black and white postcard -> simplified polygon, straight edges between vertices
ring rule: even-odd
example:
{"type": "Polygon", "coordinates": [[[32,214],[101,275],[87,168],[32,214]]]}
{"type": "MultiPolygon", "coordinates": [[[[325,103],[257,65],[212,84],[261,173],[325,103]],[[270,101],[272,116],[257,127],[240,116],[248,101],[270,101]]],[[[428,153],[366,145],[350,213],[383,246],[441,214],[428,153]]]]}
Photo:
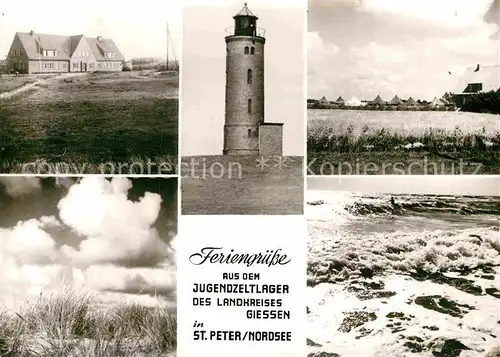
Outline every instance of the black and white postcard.
{"type": "Polygon", "coordinates": [[[58,0],[47,3],[29,0],[21,5],[14,2],[2,2],[0,9],[0,173],[33,174],[175,174],[178,163],[178,114],[179,58],[181,47],[181,3],[150,0],[142,6],[125,2],[89,0],[84,3],[71,4],[58,0]]]}
{"type": "Polygon", "coordinates": [[[179,331],[178,356],[201,357],[228,357],[232,356],[251,357],[304,357],[306,353],[306,317],[304,304],[306,287],[306,223],[303,215],[296,216],[290,215],[273,216],[265,215],[181,215],[179,221],[180,243],[177,250],[178,258],[178,281],[178,301],[179,331]]]}
{"type": "Polygon", "coordinates": [[[305,36],[306,2],[301,0],[282,2],[255,1],[248,4],[232,0],[226,0],[210,5],[190,5],[185,7],[183,21],[181,160],[182,214],[301,214],[303,210],[303,170],[305,118],[305,36]]]}
{"type": "Polygon", "coordinates": [[[498,356],[500,278],[500,178],[489,176],[441,176],[320,177],[308,178],[306,217],[308,221],[308,290],[306,299],[308,319],[307,331],[309,356],[426,356],[447,357],[452,356],[489,357],[498,356]]]}
{"type": "Polygon", "coordinates": [[[307,133],[308,175],[425,174],[500,174],[500,69],[499,46],[500,7],[497,0],[452,1],[442,0],[433,1],[345,0],[333,1],[310,0],[308,14],[308,91],[307,95],[308,115],[307,133]]]}
{"type": "Polygon", "coordinates": [[[178,183],[176,178],[108,178],[93,175],[80,178],[0,177],[0,355],[21,357],[50,356],[87,357],[110,356],[172,356],[177,346],[176,280],[177,193],[178,183]]]}

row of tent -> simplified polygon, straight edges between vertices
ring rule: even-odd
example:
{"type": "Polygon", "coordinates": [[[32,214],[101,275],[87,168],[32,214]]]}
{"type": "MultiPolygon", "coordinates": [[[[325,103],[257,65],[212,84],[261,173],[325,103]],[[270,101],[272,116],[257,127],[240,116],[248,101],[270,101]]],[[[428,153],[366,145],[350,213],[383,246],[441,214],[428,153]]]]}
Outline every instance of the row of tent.
{"type": "MultiPolygon", "coordinates": [[[[401,100],[397,95],[389,102],[384,101],[378,94],[377,97],[372,101],[366,103],[366,104],[379,105],[387,105],[385,104],[394,105],[398,105],[415,106],[420,105],[411,97],[405,101],[401,100]]],[[[363,103],[356,98],[346,101],[340,96],[334,103],[337,104],[354,105],[363,105],[363,103]]],[[[435,97],[433,101],[431,102],[431,106],[443,106],[444,104],[442,100],[435,97]]],[[[319,102],[322,103],[329,103],[329,101],[323,96],[319,102]]]]}

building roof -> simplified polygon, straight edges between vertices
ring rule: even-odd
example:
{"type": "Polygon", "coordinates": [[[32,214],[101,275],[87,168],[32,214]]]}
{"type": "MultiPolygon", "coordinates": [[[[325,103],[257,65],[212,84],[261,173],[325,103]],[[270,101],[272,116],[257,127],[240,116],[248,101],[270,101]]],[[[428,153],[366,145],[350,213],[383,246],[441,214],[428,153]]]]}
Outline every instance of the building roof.
{"type": "Polygon", "coordinates": [[[320,100],[320,102],[328,102],[328,101],[324,95],[320,100]]]}
{"type": "Polygon", "coordinates": [[[38,59],[41,55],[41,51],[45,49],[48,50],[56,50],[58,54],[50,59],[69,59],[71,54],[71,42],[70,37],[57,35],[35,34],[17,32],[16,34],[21,42],[29,59],[38,59]]]}
{"type": "Polygon", "coordinates": [[[371,102],[374,104],[383,104],[387,103],[379,96],[381,95],[377,95],[377,97],[371,102]]]}
{"type": "Polygon", "coordinates": [[[487,92],[492,90],[496,90],[500,88],[500,65],[496,65],[486,66],[476,65],[478,66],[468,67],[463,75],[460,79],[458,83],[454,93],[457,94],[463,93],[469,84],[474,83],[482,83],[482,91],[487,92]]]}
{"type": "Polygon", "coordinates": [[[97,60],[105,60],[104,53],[109,52],[117,54],[112,60],[119,60],[124,61],[125,59],[112,39],[86,38],[88,44],[97,60]]]}
{"type": "Polygon", "coordinates": [[[339,98],[335,101],[339,103],[344,103],[345,101],[340,95],[339,98]]]}
{"type": "Polygon", "coordinates": [[[399,95],[395,95],[395,97],[388,103],[392,105],[397,105],[402,103],[402,102],[398,96],[399,95]]]}
{"type": "Polygon", "coordinates": [[[104,52],[112,52],[116,54],[113,60],[123,61],[125,60],[123,55],[118,49],[113,40],[101,38],[99,41],[97,38],[88,38],[83,35],[67,36],[44,34],[16,32],[16,34],[21,42],[29,59],[39,59],[42,50],[55,50],[57,54],[55,57],[50,57],[50,59],[60,59],[69,60],[76,49],[82,38],[86,40],[94,55],[97,60],[105,60],[104,52]]]}
{"type": "Polygon", "coordinates": [[[246,4],[245,2],[243,7],[234,17],[246,16],[253,17],[257,18],[249,9],[247,6],[247,2],[246,4]]]}

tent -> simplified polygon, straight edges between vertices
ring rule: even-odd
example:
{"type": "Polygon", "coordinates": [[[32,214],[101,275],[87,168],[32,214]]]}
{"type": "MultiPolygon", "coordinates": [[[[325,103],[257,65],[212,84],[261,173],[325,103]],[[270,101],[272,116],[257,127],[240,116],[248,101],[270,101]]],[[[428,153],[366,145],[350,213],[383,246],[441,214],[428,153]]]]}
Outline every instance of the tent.
{"type": "Polygon", "coordinates": [[[402,104],[402,102],[398,96],[396,95],[389,103],[389,104],[394,105],[398,105],[402,104]]]}
{"type": "Polygon", "coordinates": [[[431,101],[431,106],[435,107],[438,106],[444,106],[444,104],[442,100],[437,98],[436,96],[432,102],[431,101]]]}
{"type": "Polygon", "coordinates": [[[324,95],[319,101],[320,103],[325,104],[329,103],[329,102],[324,95]]]}
{"type": "Polygon", "coordinates": [[[416,106],[417,104],[417,103],[411,96],[406,102],[405,104],[409,106],[416,106]]]}
{"type": "Polygon", "coordinates": [[[381,95],[377,95],[377,96],[372,102],[372,104],[383,104],[387,103],[379,96],[381,95]]]}

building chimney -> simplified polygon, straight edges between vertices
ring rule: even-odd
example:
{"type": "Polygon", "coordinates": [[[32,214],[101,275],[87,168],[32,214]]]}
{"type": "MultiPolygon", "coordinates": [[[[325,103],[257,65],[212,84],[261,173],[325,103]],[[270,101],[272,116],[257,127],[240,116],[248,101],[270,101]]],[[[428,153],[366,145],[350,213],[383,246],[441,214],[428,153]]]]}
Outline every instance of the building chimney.
{"type": "Polygon", "coordinates": [[[480,64],[477,64],[477,66],[475,70],[474,71],[474,72],[478,72],[480,69],[480,64]]]}
{"type": "Polygon", "coordinates": [[[103,41],[103,37],[102,36],[98,36],[97,39],[99,42],[103,41]]]}

